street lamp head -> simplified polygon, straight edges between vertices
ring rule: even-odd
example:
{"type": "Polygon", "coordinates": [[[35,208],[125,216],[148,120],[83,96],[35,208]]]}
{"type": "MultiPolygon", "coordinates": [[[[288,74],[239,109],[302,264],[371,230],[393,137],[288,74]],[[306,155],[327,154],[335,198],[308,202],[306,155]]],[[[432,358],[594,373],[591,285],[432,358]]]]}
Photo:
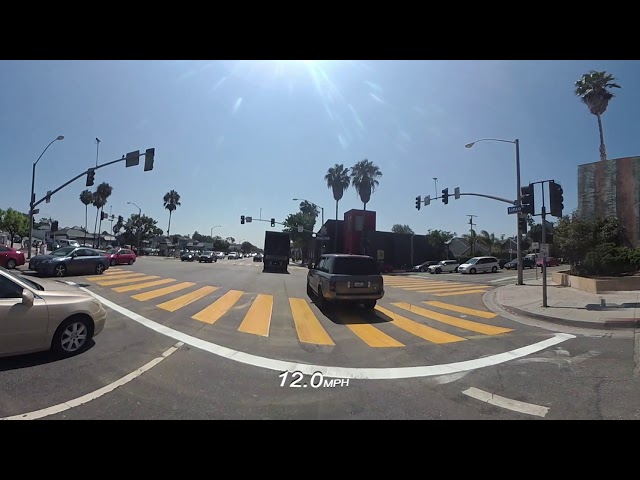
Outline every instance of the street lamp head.
{"type": "Polygon", "coordinates": [[[475,142],[471,142],[473,143],[469,143],[465,145],[465,148],[472,148],[474,146],[475,142]]]}
{"type": "Polygon", "coordinates": [[[128,201],[127,200],[127,204],[132,204],[132,202],[128,201]]]}
{"type": "Polygon", "coordinates": [[[300,201],[300,199],[296,198],[291,199],[294,201],[300,201]]]}
{"type": "Polygon", "coordinates": [[[55,139],[59,141],[64,139],[65,137],[62,135],[60,135],[55,139]]]}

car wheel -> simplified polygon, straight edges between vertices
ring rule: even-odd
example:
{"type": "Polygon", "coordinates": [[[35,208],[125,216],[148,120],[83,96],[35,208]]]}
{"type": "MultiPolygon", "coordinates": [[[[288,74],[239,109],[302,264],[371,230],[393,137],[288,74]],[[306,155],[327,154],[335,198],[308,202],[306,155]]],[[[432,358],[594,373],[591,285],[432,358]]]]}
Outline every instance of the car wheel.
{"type": "Polygon", "coordinates": [[[496,273],[498,269],[497,268],[496,266],[493,266],[491,271],[493,272],[491,273],[496,273]]]}
{"type": "Polygon", "coordinates": [[[9,259],[6,265],[7,269],[14,269],[16,267],[16,263],[15,260],[11,259],[9,259]]]}
{"type": "Polygon", "coordinates": [[[73,316],[64,321],[58,328],[53,336],[51,348],[55,353],[64,356],[70,356],[80,352],[87,346],[88,342],[93,337],[93,323],[88,317],[82,316],[73,316]]]}
{"type": "Polygon", "coordinates": [[[419,271],[421,272],[425,272],[425,269],[424,268],[420,268],[419,271]]]}
{"type": "Polygon", "coordinates": [[[323,295],[322,288],[321,286],[318,286],[318,291],[316,297],[316,301],[317,307],[321,310],[322,310],[327,307],[327,302],[325,299],[323,295]]]}
{"type": "Polygon", "coordinates": [[[57,277],[64,277],[66,274],[67,267],[63,264],[58,264],[60,265],[56,265],[54,269],[54,275],[57,277]]]}
{"type": "Polygon", "coordinates": [[[476,270],[475,268],[471,268],[469,271],[469,273],[474,274],[476,274],[476,270]]]}
{"type": "Polygon", "coordinates": [[[375,300],[371,300],[369,301],[365,301],[363,304],[364,308],[368,310],[370,310],[374,309],[377,303],[377,301],[375,300]]]}
{"type": "Polygon", "coordinates": [[[132,260],[131,258],[128,263],[130,265],[132,265],[134,262],[133,258],[132,260]]]}
{"type": "Polygon", "coordinates": [[[435,270],[435,273],[438,274],[442,273],[442,272],[441,268],[439,268],[435,270]]]}
{"type": "Polygon", "coordinates": [[[102,263],[98,263],[95,268],[95,274],[100,275],[105,271],[105,267],[102,263]]]}
{"type": "Polygon", "coordinates": [[[115,266],[116,265],[116,261],[115,259],[111,259],[110,264],[111,266],[115,266]]]}

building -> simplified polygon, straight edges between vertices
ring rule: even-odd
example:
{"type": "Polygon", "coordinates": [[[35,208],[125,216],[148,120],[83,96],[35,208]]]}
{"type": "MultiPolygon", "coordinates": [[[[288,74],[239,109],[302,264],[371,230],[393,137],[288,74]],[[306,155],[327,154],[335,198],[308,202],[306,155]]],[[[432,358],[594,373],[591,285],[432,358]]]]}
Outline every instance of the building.
{"type": "Polygon", "coordinates": [[[472,247],[469,241],[464,237],[455,237],[445,243],[447,246],[452,258],[467,257],[491,255],[491,251],[490,247],[478,241],[472,247]]]}
{"type": "Polygon", "coordinates": [[[622,227],[622,232],[631,246],[640,247],[640,155],[578,165],[578,216],[585,218],[608,217],[617,217],[622,227]]]}

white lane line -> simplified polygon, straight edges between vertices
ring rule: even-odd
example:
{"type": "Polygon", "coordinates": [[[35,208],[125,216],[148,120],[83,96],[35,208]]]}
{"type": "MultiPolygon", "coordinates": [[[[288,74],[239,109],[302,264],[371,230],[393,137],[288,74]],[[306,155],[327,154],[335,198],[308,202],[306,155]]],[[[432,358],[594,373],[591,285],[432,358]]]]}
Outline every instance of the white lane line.
{"type": "Polygon", "coordinates": [[[492,394],[474,387],[472,387],[462,392],[462,393],[468,396],[489,404],[501,407],[510,410],[534,416],[545,417],[548,412],[549,408],[542,406],[514,400],[504,397],[492,394]]]}
{"type": "Polygon", "coordinates": [[[508,277],[503,277],[489,281],[489,283],[497,283],[505,281],[508,281],[519,278],[516,276],[510,276],[508,277]]]}
{"type": "Polygon", "coordinates": [[[114,303],[85,288],[80,288],[101,301],[104,305],[133,320],[157,332],[194,347],[237,362],[277,371],[299,371],[307,375],[312,375],[317,372],[326,377],[336,378],[371,379],[393,379],[427,377],[451,374],[496,365],[529,355],[574,338],[573,334],[557,333],[552,337],[534,344],[526,346],[510,351],[478,359],[439,365],[408,367],[388,368],[356,368],[325,366],[291,362],[263,357],[235,350],[194,337],[156,322],[114,303]]]}
{"type": "Polygon", "coordinates": [[[179,342],[175,345],[163,352],[161,356],[154,359],[143,366],[116,381],[109,384],[95,391],[69,401],[50,407],[27,413],[1,418],[0,420],[32,420],[41,418],[62,412],[89,402],[98,398],[133,380],[160,363],[162,361],[167,358],[182,346],[183,342],[179,342]]]}

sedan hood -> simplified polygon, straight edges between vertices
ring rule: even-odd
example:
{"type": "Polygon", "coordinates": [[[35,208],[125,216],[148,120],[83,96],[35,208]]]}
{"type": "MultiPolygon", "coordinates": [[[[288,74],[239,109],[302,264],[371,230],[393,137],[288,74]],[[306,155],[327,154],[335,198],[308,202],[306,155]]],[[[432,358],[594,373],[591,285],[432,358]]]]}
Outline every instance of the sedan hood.
{"type": "Polygon", "coordinates": [[[38,262],[40,262],[44,260],[50,260],[54,258],[60,258],[53,255],[47,255],[49,254],[45,255],[39,255],[32,257],[31,261],[32,260],[38,262]]]}

